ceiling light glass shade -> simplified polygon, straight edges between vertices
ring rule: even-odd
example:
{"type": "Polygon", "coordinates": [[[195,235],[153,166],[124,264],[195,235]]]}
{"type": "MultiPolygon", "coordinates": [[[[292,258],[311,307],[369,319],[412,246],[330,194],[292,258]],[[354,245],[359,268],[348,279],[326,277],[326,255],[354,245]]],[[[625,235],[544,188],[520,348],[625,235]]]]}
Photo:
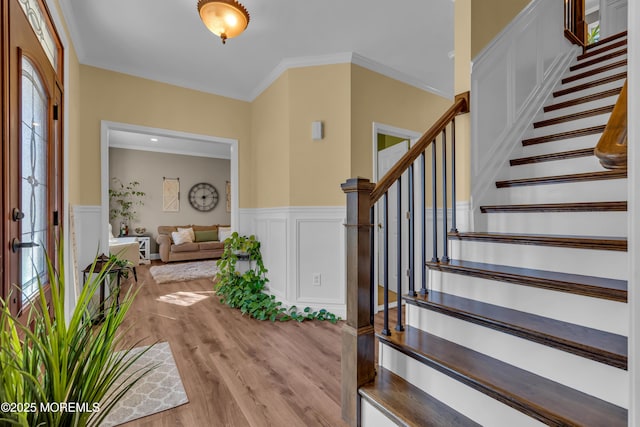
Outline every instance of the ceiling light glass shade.
{"type": "Polygon", "coordinates": [[[222,39],[223,45],[227,38],[232,38],[238,36],[247,28],[250,18],[249,13],[243,5],[234,0],[199,0],[197,5],[200,16],[207,28],[222,39]]]}

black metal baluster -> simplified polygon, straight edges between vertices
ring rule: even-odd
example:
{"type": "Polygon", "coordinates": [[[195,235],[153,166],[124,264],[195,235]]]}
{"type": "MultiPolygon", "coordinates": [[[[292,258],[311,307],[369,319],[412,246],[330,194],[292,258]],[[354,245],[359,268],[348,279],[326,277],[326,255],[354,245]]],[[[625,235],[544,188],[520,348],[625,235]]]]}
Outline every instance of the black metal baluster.
{"type": "Polygon", "coordinates": [[[389,309],[389,288],[388,277],[389,279],[388,267],[389,249],[388,245],[389,241],[388,228],[388,191],[384,193],[384,212],[383,217],[384,239],[384,257],[383,290],[383,329],[381,333],[386,336],[390,336],[388,313],[389,309]]]}
{"type": "Polygon", "coordinates": [[[421,295],[427,295],[426,280],[426,276],[427,272],[426,261],[427,256],[426,251],[426,232],[427,234],[426,225],[426,154],[424,151],[421,155],[421,166],[422,170],[421,179],[421,201],[422,231],[422,267],[421,265],[422,273],[422,284],[420,292],[421,295]]]}
{"type": "Polygon", "coordinates": [[[447,156],[446,133],[446,129],[442,131],[442,165],[443,205],[443,255],[440,261],[447,264],[450,260],[448,256],[447,216],[448,218],[447,205],[447,156]]]}
{"type": "Polygon", "coordinates": [[[416,295],[415,288],[415,236],[414,234],[415,230],[414,217],[415,213],[414,206],[414,167],[412,163],[409,168],[408,176],[409,194],[409,251],[409,295],[413,297],[416,295]]]}
{"type": "Polygon", "coordinates": [[[433,232],[433,256],[431,261],[435,263],[439,262],[438,258],[437,245],[437,185],[436,181],[437,177],[436,146],[436,142],[435,138],[432,142],[432,205],[433,219],[432,217],[433,224],[432,228],[433,232]]]}
{"type": "Polygon", "coordinates": [[[402,311],[401,307],[402,295],[402,280],[403,276],[402,271],[402,199],[402,178],[400,177],[397,181],[397,225],[396,229],[397,235],[396,263],[397,283],[396,295],[397,307],[397,322],[395,328],[396,331],[403,331],[404,329],[402,325],[402,311]]]}
{"type": "Polygon", "coordinates": [[[370,241],[370,308],[370,324],[374,326],[374,318],[376,302],[375,300],[377,285],[375,278],[376,259],[375,244],[375,239],[376,229],[374,224],[375,214],[375,208],[373,205],[370,210],[370,222],[371,226],[370,241]]]}
{"type": "Polygon", "coordinates": [[[452,181],[451,183],[452,187],[452,226],[450,231],[453,233],[457,233],[457,222],[456,213],[457,209],[456,204],[456,161],[455,146],[456,142],[455,137],[455,119],[452,119],[451,126],[451,143],[452,181]]]}

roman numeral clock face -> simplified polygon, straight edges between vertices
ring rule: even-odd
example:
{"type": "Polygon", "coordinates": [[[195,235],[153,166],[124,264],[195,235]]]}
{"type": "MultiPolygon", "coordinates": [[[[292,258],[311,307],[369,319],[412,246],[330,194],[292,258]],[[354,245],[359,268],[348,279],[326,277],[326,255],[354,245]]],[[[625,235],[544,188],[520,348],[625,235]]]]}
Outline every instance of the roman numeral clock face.
{"type": "Polygon", "coordinates": [[[189,202],[194,209],[204,212],[212,211],[217,205],[219,198],[218,192],[214,186],[208,183],[197,183],[189,190],[189,202]]]}

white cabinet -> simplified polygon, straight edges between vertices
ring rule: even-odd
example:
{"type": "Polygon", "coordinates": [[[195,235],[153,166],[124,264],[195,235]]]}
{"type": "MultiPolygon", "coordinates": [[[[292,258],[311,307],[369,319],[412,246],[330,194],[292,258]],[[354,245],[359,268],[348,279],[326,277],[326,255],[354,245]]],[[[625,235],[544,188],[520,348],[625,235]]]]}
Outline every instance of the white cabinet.
{"type": "Polygon", "coordinates": [[[150,243],[150,236],[136,236],[139,244],[140,260],[140,264],[150,264],[150,250],[151,252],[150,243]]]}

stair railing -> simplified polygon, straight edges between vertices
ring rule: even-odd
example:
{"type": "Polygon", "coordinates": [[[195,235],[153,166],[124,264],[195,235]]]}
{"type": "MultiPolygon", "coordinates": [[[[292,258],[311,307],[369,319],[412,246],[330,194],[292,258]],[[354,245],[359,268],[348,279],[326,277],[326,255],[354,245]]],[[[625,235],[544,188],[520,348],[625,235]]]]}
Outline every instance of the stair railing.
{"type": "Polygon", "coordinates": [[[382,203],[381,211],[383,235],[382,242],[384,257],[382,262],[383,274],[383,321],[382,334],[391,335],[389,324],[389,245],[390,241],[389,218],[389,209],[396,209],[397,222],[395,232],[397,256],[390,262],[395,262],[397,275],[395,286],[397,303],[395,331],[403,332],[401,301],[403,291],[402,254],[408,255],[408,294],[414,296],[418,293],[427,295],[426,271],[427,253],[427,175],[431,177],[432,230],[432,262],[449,262],[447,233],[456,232],[455,116],[469,112],[469,92],[456,96],[453,104],[438,120],[385,175],[376,185],[365,178],[351,178],[341,186],[347,197],[346,248],[347,296],[347,316],[342,337],[342,418],[353,426],[359,425],[359,388],[375,378],[375,357],[374,314],[377,301],[374,302],[376,261],[375,244],[376,235],[374,223],[377,204],[382,203]],[[415,280],[415,236],[419,236],[421,252],[421,284],[417,291],[415,280]],[[441,173],[441,198],[440,215],[442,219],[442,255],[438,251],[438,166],[441,173]],[[408,187],[407,222],[403,224],[402,186],[405,173],[408,187]],[[415,204],[415,164],[420,165],[419,204],[415,204]],[[394,187],[397,192],[395,207],[389,206],[389,192],[394,187]],[[448,197],[452,202],[451,229],[448,229],[448,197]],[[408,241],[403,248],[402,236],[403,225],[408,229],[408,241]],[[420,211],[421,229],[416,233],[415,217],[420,211]],[[449,186],[447,168],[451,164],[451,182],[449,186]],[[431,164],[427,165],[426,156],[431,149],[431,164]],[[437,147],[440,143],[440,164],[437,158],[437,147]]]}
{"type": "Polygon", "coordinates": [[[622,89],[603,133],[594,151],[602,166],[608,169],[627,169],[627,80],[625,83],[622,89]]]}
{"type": "Polygon", "coordinates": [[[585,0],[565,0],[565,6],[564,21],[565,29],[564,31],[565,37],[573,43],[583,47],[584,48],[587,43],[587,32],[586,15],[585,0]]]}

